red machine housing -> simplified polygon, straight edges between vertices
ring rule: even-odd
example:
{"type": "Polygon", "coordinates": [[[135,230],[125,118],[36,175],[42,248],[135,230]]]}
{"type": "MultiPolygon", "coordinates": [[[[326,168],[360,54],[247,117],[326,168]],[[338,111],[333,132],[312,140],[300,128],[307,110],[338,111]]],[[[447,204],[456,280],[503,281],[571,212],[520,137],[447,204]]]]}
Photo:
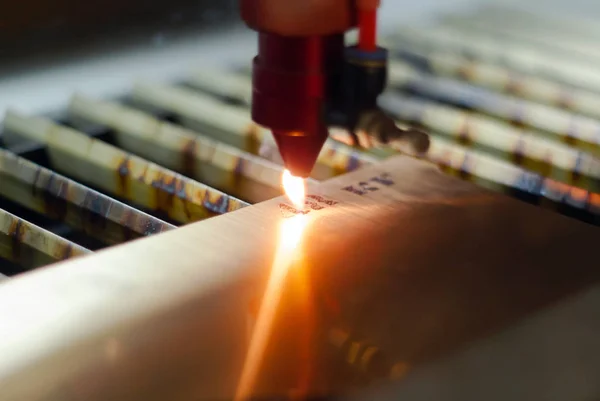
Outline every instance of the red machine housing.
{"type": "Polygon", "coordinates": [[[271,129],[286,167],[296,176],[307,177],[310,173],[328,135],[325,113],[331,75],[336,74],[343,60],[344,44],[343,34],[325,36],[289,37],[271,33],[259,32],[258,55],[254,58],[253,83],[252,116],[255,122],[271,129]]]}

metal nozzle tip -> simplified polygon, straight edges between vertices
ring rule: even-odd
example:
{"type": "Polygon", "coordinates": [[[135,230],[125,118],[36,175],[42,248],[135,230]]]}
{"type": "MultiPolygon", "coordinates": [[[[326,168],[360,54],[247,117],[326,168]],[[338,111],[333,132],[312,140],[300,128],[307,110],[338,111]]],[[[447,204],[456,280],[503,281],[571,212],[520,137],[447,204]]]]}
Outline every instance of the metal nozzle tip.
{"type": "Polygon", "coordinates": [[[285,166],[290,172],[294,176],[302,178],[308,178],[314,166],[322,148],[327,138],[327,129],[316,135],[291,135],[287,132],[275,131],[273,133],[285,166]]]}

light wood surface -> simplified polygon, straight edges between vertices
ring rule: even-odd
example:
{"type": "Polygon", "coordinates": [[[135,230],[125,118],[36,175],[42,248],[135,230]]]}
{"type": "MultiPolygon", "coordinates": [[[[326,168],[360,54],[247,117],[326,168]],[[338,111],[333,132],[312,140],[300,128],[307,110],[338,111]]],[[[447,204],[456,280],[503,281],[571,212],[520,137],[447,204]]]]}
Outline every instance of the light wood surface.
{"type": "MultiPolygon", "coordinates": [[[[312,203],[294,266],[290,267],[282,301],[256,395],[286,394],[302,367],[308,366],[313,375],[308,388],[315,393],[347,391],[361,381],[344,370],[343,360],[318,341],[321,333],[336,324],[379,348],[389,359],[410,373],[448,356],[479,339],[498,334],[519,321],[595,284],[600,274],[593,260],[600,235],[597,229],[480,189],[444,175],[427,163],[400,156],[309,188],[312,203]],[[315,354],[306,359],[296,341],[308,339],[315,354]],[[336,314],[323,307],[322,297],[334,301],[336,314]],[[312,293],[312,309],[300,301],[312,293]]],[[[0,386],[3,400],[167,400],[230,399],[235,390],[248,342],[248,315],[253,301],[262,294],[278,244],[280,228],[292,219],[286,199],[279,198],[105,251],[23,275],[0,284],[0,386]]],[[[547,369],[562,369],[558,364],[547,369]]]]}

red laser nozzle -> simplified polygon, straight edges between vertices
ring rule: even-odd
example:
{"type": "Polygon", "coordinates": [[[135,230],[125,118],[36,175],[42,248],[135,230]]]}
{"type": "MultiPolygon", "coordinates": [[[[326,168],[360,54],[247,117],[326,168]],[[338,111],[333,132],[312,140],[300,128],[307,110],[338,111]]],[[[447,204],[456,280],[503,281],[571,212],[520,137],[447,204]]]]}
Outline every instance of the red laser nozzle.
{"type": "Polygon", "coordinates": [[[270,33],[260,32],[258,54],[254,61],[253,72],[253,85],[252,116],[255,122],[272,130],[275,139],[286,167],[294,176],[307,177],[313,168],[321,148],[327,137],[327,128],[324,115],[325,109],[327,76],[332,64],[341,60],[343,55],[343,35],[299,37],[288,37],[270,33]]]}

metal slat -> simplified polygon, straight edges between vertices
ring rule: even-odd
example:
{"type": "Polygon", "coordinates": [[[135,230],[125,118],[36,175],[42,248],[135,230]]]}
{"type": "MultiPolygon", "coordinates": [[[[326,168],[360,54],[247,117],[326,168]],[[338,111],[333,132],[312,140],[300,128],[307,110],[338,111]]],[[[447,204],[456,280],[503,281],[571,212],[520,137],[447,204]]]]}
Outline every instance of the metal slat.
{"type": "MultiPolygon", "coordinates": [[[[138,82],[134,87],[132,95],[136,102],[173,113],[189,121],[190,126],[203,134],[237,147],[254,154],[260,154],[268,158],[277,152],[268,151],[264,154],[260,152],[261,145],[271,149],[276,149],[270,133],[252,122],[250,115],[247,109],[231,106],[212,97],[185,88],[151,83],[144,83],[138,82]]],[[[326,141],[313,172],[313,177],[319,180],[327,179],[345,172],[351,171],[374,162],[375,158],[333,141],[326,141]]]]}
{"type": "Polygon", "coordinates": [[[0,195],[31,210],[60,221],[97,239],[106,244],[117,244],[136,238],[171,230],[174,226],[113,199],[65,177],[16,155],[4,149],[0,149],[0,195]]]}
{"type": "Polygon", "coordinates": [[[184,224],[232,211],[248,205],[244,202],[217,190],[126,152],[78,131],[58,125],[45,118],[27,117],[9,110],[4,121],[6,141],[27,140],[45,144],[53,167],[84,182],[89,182],[107,192],[154,212],[163,213],[173,220],[184,224]]]}
{"type": "Polygon", "coordinates": [[[560,141],[574,145],[595,155],[600,155],[600,122],[596,120],[544,105],[500,94],[470,85],[459,81],[423,73],[419,71],[407,63],[397,61],[390,64],[390,85],[396,88],[413,92],[423,96],[486,113],[518,124],[536,129],[560,141]]]}
{"type": "Polygon", "coordinates": [[[90,251],[26,221],[12,214],[0,209],[0,257],[6,259],[19,265],[25,269],[31,269],[39,267],[63,260],[92,253],[90,251]]]}
{"type": "Polygon", "coordinates": [[[573,16],[562,13],[552,12],[548,13],[549,9],[538,10],[534,13],[521,7],[515,8],[514,5],[507,6],[506,4],[489,4],[474,10],[469,15],[480,20],[495,22],[500,21],[506,26],[524,28],[547,33],[557,33],[582,39],[600,39],[600,31],[597,22],[594,18],[586,18],[582,15],[573,16]]]}
{"type": "Polygon", "coordinates": [[[215,139],[251,153],[257,154],[268,131],[253,122],[246,110],[227,104],[212,96],[200,94],[184,88],[171,85],[147,82],[136,82],[133,88],[132,95],[133,101],[142,104],[176,115],[184,125],[191,126],[199,132],[215,139]]]}
{"type": "Polygon", "coordinates": [[[71,99],[69,112],[76,119],[83,119],[114,130],[116,144],[122,148],[219,189],[227,193],[254,203],[266,200],[281,195],[281,177],[283,170],[281,166],[245,152],[231,146],[220,143],[182,127],[166,122],[161,121],[143,112],[114,103],[91,99],[77,94],[71,99]]]}
{"type": "Polygon", "coordinates": [[[431,130],[442,133],[468,147],[485,151],[516,165],[550,178],[595,192],[600,191],[600,161],[588,154],[572,147],[539,136],[534,131],[517,128],[511,125],[480,114],[467,112],[451,106],[441,105],[435,102],[402,95],[389,93],[381,97],[381,106],[402,120],[421,124],[431,130]]]}
{"type": "MultiPolygon", "coordinates": [[[[433,49],[456,52],[470,58],[505,66],[525,74],[536,75],[557,82],[600,94],[600,71],[593,65],[581,63],[564,58],[549,56],[539,51],[534,47],[517,44],[509,46],[501,41],[478,35],[473,35],[448,26],[431,26],[426,30],[404,26],[396,29],[398,36],[410,36],[433,49]]],[[[394,44],[393,35],[389,41],[392,49],[401,50],[401,44],[394,44]]]]}
{"type": "Polygon", "coordinates": [[[420,43],[419,39],[411,35],[396,35],[394,39],[396,46],[399,50],[392,55],[412,63],[416,63],[435,74],[463,80],[489,89],[507,93],[522,98],[565,109],[594,118],[600,118],[600,94],[563,84],[534,75],[524,74],[512,69],[496,64],[472,59],[458,53],[441,50],[427,50],[427,46],[420,43]]]}
{"type": "Polygon", "coordinates": [[[252,83],[247,74],[239,73],[234,71],[212,68],[201,68],[193,71],[187,76],[185,82],[195,88],[224,98],[241,104],[247,106],[251,104],[252,96],[252,83]]]}
{"type": "Polygon", "coordinates": [[[468,17],[452,15],[442,17],[442,25],[449,26],[473,35],[481,36],[505,42],[509,46],[513,44],[523,44],[534,47],[538,51],[543,52],[549,56],[558,58],[565,57],[585,63],[594,64],[600,62],[600,48],[594,43],[587,40],[578,39],[573,37],[569,38],[562,34],[557,34],[551,31],[541,32],[536,32],[529,29],[518,26],[509,26],[496,20],[492,20],[488,19],[484,21],[468,17]]]}
{"type": "MultiPolygon", "coordinates": [[[[541,207],[563,212],[561,209],[565,207],[584,212],[583,220],[594,223],[600,223],[600,194],[591,192],[540,176],[480,152],[474,151],[438,138],[432,137],[431,146],[427,156],[428,160],[438,165],[446,172],[487,188],[521,198],[526,201],[537,205],[541,207]],[[528,195],[523,199],[521,194],[528,195]]],[[[566,214],[572,214],[571,210],[566,212],[566,214]]]]}

